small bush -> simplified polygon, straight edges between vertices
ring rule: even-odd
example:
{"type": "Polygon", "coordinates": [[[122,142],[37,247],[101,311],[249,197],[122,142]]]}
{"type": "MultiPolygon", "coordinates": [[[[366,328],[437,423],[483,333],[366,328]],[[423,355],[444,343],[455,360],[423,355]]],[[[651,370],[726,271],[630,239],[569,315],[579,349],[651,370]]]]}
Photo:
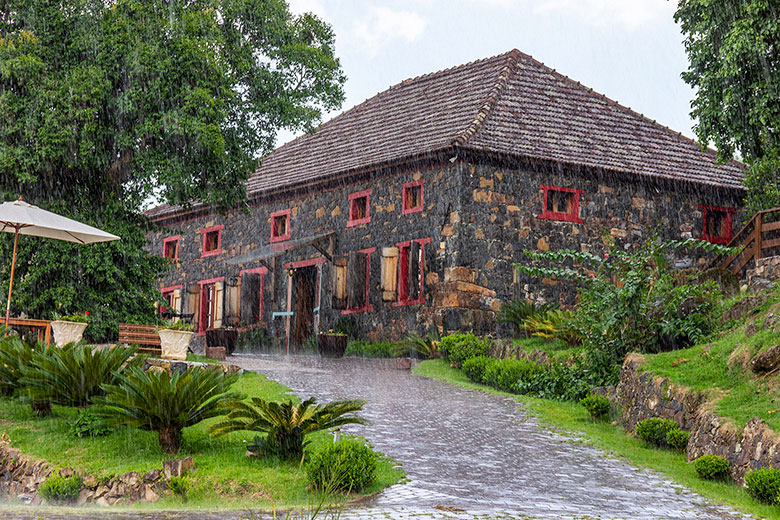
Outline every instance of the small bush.
{"type": "Polygon", "coordinates": [[[472,381],[478,383],[482,383],[484,380],[485,373],[489,366],[496,364],[497,360],[488,356],[478,356],[467,360],[463,363],[462,368],[465,375],[472,381]]]}
{"type": "Polygon", "coordinates": [[[596,419],[600,419],[608,416],[610,409],[610,402],[606,397],[592,393],[578,402],[588,411],[592,418],[596,419]]]}
{"type": "Polygon", "coordinates": [[[313,454],[306,467],[307,478],[312,487],[316,489],[331,492],[337,491],[356,492],[361,490],[374,481],[376,477],[377,455],[371,448],[356,438],[344,438],[340,442],[326,444],[313,454]]]}
{"type": "Polygon", "coordinates": [[[694,468],[698,476],[703,479],[710,480],[721,480],[726,479],[729,475],[729,463],[725,458],[710,454],[709,454],[698,457],[694,462],[694,468]]]}
{"type": "Polygon", "coordinates": [[[671,448],[677,451],[685,451],[687,448],[690,432],[684,431],[678,427],[668,430],[666,437],[666,444],[671,448]]]}
{"type": "Polygon", "coordinates": [[[344,356],[351,357],[378,358],[391,358],[398,357],[402,350],[399,343],[389,342],[371,342],[364,340],[349,340],[344,356]]]}
{"type": "Polygon", "coordinates": [[[77,417],[69,425],[69,433],[77,438],[105,436],[111,432],[111,428],[105,426],[102,420],[86,410],[79,410],[77,417]]]}
{"type": "Polygon", "coordinates": [[[449,335],[442,338],[439,348],[443,356],[451,362],[454,366],[460,367],[466,360],[483,355],[488,355],[490,344],[488,340],[479,338],[472,334],[462,334],[458,333],[449,335]]]}
{"type": "Polygon", "coordinates": [[[65,477],[58,473],[47,478],[40,486],[37,493],[47,502],[58,503],[68,503],[75,502],[83,486],[83,482],[81,478],[75,475],[69,477],[65,477]]]}
{"type": "Polygon", "coordinates": [[[513,392],[519,382],[530,380],[538,373],[545,369],[536,363],[530,361],[513,359],[500,359],[494,364],[487,367],[484,376],[485,383],[498,389],[509,392],[513,392]]]}
{"type": "Polygon", "coordinates": [[[188,476],[184,475],[181,476],[173,476],[169,478],[167,483],[168,487],[174,495],[181,497],[185,502],[190,488],[190,481],[188,476]]]}
{"type": "Polygon", "coordinates": [[[748,494],[756,500],[769,504],[777,504],[780,493],[780,469],[772,468],[762,468],[748,473],[745,478],[748,494]]]}
{"type": "Polygon", "coordinates": [[[587,372],[583,369],[581,360],[575,360],[574,364],[568,365],[555,361],[550,362],[548,366],[540,365],[540,370],[532,375],[528,380],[521,380],[516,385],[514,391],[519,394],[549,399],[577,401],[585,397],[594,385],[587,372]]]}
{"type": "Polygon", "coordinates": [[[668,447],[667,436],[668,432],[679,428],[676,422],[670,419],[650,418],[638,422],[635,429],[636,435],[648,444],[659,447],[668,447]]]}

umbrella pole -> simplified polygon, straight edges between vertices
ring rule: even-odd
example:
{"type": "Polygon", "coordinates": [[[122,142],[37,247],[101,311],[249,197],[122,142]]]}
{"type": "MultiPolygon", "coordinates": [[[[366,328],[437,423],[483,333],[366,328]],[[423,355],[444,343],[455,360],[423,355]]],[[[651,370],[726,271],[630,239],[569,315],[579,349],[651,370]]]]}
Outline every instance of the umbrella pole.
{"type": "Polygon", "coordinates": [[[10,278],[8,298],[7,305],[5,321],[5,326],[7,330],[9,322],[10,312],[11,299],[14,276],[16,258],[17,254],[17,247],[19,231],[18,226],[16,229],[14,241],[14,247],[12,259],[11,278],[10,278]]]}

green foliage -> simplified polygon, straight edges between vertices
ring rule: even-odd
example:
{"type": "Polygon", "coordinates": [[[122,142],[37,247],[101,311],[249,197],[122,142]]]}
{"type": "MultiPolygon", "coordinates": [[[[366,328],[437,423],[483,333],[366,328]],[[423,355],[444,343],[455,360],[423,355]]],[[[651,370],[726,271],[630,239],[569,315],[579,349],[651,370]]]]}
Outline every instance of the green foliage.
{"type": "Polygon", "coordinates": [[[138,367],[133,367],[119,375],[116,383],[103,385],[106,395],[93,399],[99,406],[94,409],[95,414],[105,419],[107,427],[125,425],[135,428],[157,432],[160,445],[167,454],[175,454],[180,446],[182,430],[209,418],[224,415],[228,411],[221,406],[225,401],[238,398],[239,394],[227,391],[237,379],[238,375],[226,375],[220,367],[203,368],[191,367],[182,372],[175,372],[172,376],[166,371],[144,371],[138,367]]]}
{"type": "Polygon", "coordinates": [[[666,439],[666,443],[671,449],[682,452],[686,450],[690,436],[690,432],[678,428],[676,429],[671,429],[667,432],[666,439]]]}
{"type": "Polygon", "coordinates": [[[441,336],[437,325],[431,325],[428,330],[426,336],[422,336],[415,334],[407,334],[401,345],[401,349],[408,352],[418,358],[425,359],[432,359],[440,356],[439,347],[441,340],[441,336]]]}
{"type": "Polygon", "coordinates": [[[472,381],[478,383],[483,383],[485,378],[485,374],[489,367],[498,362],[498,360],[485,355],[481,355],[479,356],[473,357],[467,360],[463,363],[461,368],[465,375],[472,381]]]}
{"type": "Polygon", "coordinates": [[[540,303],[524,300],[511,300],[503,305],[500,312],[497,317],[497,320],[502,323],[507,323],[513,325],[517,330],[522,330],[525,322],[528,318],[537,318],[545,314],[547,311],[556,310],[559,305],[557,302],[550,302],[540,303]]]}
{"type": "Polygon", "coordinates": [[[63,321],[66,321],[80,323],[88,323],[88,312],[84,314],[75,314],[60,316],[56,319],[63,321]]]}
{"type": "Polygon", "coordinates": [[[589,413],[593,419],[602,419],[608,416],[610,411],[610,402],[606,397],[592,393],[578,401],[589,413]]]}
{"type": "Polygon", "coordinates": [[[745,0],[738,2],[714,2],[706,0],[680,0],[674,19],[681,25],[690,67],[681,76],[697,92],[692,104],[692,115],[697,121],[695,131],[701,143],[714,143],[720,160],[729,160],[737,150],[752,168],[744,183],[748,188],[747,205],[750,212],[780,206],[780,186],[777,175],[780,164],[780,139],[776,130],[780,125],[780,107],[776,102],[780,88],[780,62],[777,58],[777,46],[780,36],[776,3],[764,0],[745,0]]]}
{"type": "Polygon", "coordinates": [[[358,324],[353,316],[342,316],[333,324],[330,330],[336,333],[349,335],[350,339],[357,339],[358,324]]]}
{"type": "MultiPolygon", "coordinates": [[[[684,443],[683,447],[687,445],[688,435],[682,435],[671,432],[682,431],[677,423],[671,419],[649,418],[639,421],[636,425],[635,432],[638,437],[650,445],[663,448],[681,449],[684,436],[684,443]]],[[[682,432],[686,434],[689,432],[682,432]]]]}
{"type": "Polygon", "coordinates": [[[456,366],[460,366],[467,360],[473,357],[484,355],[488,355],[490,344],[489,340],[479,338],[472,334],[457,333],[442,337],[439,348],[443,356],[456,366]]]}
{"type": "Polygon", "coordinates": [[[344,438],[337,443],[329,443],[324,445],[312,455],[306,466],[307,480],[314,489],[329,491],[358,492],[375,481],[378,458],[371,447],[364,444],[361,440],[353,438],[344,438]]]}
{"type": "Polygon", "coordinates": [[[509,358],[498,360],[489,364],[485,368],[483,378],[483,382],[488,385],[503,391],[510,392],[514,392],[519,383],[530,380],[538,374],[544,371],[544,367],[536,363],[529,361],[509,358]]]}
{"type": "Polygon", "coordinates": [[[18,337],[11,335],[5,335],[6,332],[4,328],[0,327],[0,360],[0,394],[7,395],[11,395],[21,388],[19,381],[23,376],[23,369],[29,364],[30,360],[36,352],[44,351],[45,347],[42,343],[27,344],[22,342],[18,337]]]}
{"type": "Polygon", "coordinates": [[[138,366],[143,361],[140,357],[130,360],[138,349],[134,347],[123,347],[118,345],[112,348],[95,349],[85,344],[67,344],[63,347],[52,346],[46,351],[36,352],[22,371],[24,375],[19,382],[25,387],[26,398],[32,402],[48,402],[65,406],[87,407],[92,397],[105,394],[102,385],[114,383],[124,366],[138,366]]]}
{"type": "Polygon", "coordinates": [[[397,357],[404,349],[400,347],[398,343],[385,341],[381,342],[371,342],[366,340],[358,339],[349,341],[345,352],[345,356],[350,357],[381,358],[390,358],[397,357]]]}
{"type": "Polygon", "coordinates": [[[75,475],[68,477],[64,477],[58,473],[50,476],[39,486],[38,493],[42,498],[48,502],[55,503],[71,503],[76,501],[83,485],[83,481],[79,476],[75,475]]]}
{"type": "Polygon", "coordinates": [[[601,375],[590,372],[581,358],[577,357],[569,364],[554,360],[526,380],[519,380],[514,389],[515,393],[548,399],[577,401],[585,397],[593,386],[597,386],[605,378],[601,375]]]}
{"type": "Polygon", "coordinates": [[[158,330],[163,330],[186,331],[193,331],[193,325],[185,322],[181,320],[175,319],[177,320],[165,320],[158,330]]]}
{"type": "Polygon", "coordinates": [[[174,495],[181,497],[183,501],[186,501],[188,493],[191,487],[190,479],[188,475],[183,475],[181,476],[173,476],[168,479],[167,482],[168,487],[174,495]]]}
{"type": "Polygon", "coordinates": [[[100,418],[96,416],[89,411],[80,409],[75,419],[70,422],[69,427],[69,433],[73,436],[78,438],[91,437],[98,437],[107,435],[112,432],[112,429],[105,426],[100,418]]]}
{"type": "Polygon", "coordinates": [[[747,489],[749,495],[758,501],[769,504],[776,504],[780,503],[780,469],[774,468],[761,468],[747,473],[745,477],[745,482],[747,489]]]}
{"type": "Polygon", "coordinates": [[[729,476],[729,462],[725,458],[710,454],[699,456],[694,462],[694,466],[696,473],[700,478],[708,480],[726,480],[729,476]]]}
{"type": "Polygon", "coordinates": [[[569,310],[554,309],[526,318],[521,327],[533,336],[542,337],[546,339],[559,339],[571,346],[579,345],[582,341],[582,336],[575,321],[575,315],[573,311],[569,310]]]}
{"type": "Polygon", "coordinates": [[[314,432],[338,427],[347,424],[367,424],[366,420],[357,414],[365,404],[365,400],[338,400],[319,406],[314,398],[310,398],[297,405],[289,400],[280,403],[252,397],[249,403],[236,399],[225,402],[225,410],[229,412],[225,419],[212,425],[209,430],[214,437],[237,431],[248,431],[266,433],[265,442],[256,441],[259,450],[265,454],[291,459],[301,457],[306,444],[305,437],[314,432]]]}

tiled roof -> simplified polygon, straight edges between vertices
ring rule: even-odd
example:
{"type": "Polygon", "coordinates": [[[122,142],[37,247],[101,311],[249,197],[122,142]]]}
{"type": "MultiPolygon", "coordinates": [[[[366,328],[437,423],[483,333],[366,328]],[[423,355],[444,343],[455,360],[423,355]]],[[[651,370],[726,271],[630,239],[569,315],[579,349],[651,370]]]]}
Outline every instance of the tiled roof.
{"type": "MultiPolygon", "coordinates": [[[[617,103],[558,73],[519,51],[513,50],[507,53],[404,81],[371,98],[318,127],[314,133],[302,136],[280,147],[264,158],[260,167],[247,181],[249,195],[272,191],[444,150],[457,146],[473,151],[560,162],[624,173],[741,189],[745,166],[735,161],[718,165],[713,151],[702,151],[697,143],[617,103]]],[[[174,208],[163,206],[147,212],[151,217],[171,212],[174,208]]]]}

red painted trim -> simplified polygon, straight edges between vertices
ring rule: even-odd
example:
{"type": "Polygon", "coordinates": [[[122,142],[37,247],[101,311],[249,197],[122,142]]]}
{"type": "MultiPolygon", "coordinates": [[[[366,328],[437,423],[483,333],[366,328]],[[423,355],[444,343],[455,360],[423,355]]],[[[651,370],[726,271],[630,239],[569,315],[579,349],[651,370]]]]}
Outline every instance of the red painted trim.
{"type": "Polygon", "coordinates": [[[375,247],[357,250],[357,252],[366,254],[368,256],[366,264],[366,273],[365,300],[366,304],[362,307],[358,308],[348,308],[341,311],[341,315],[353,314],[362,312],[373,311],[373,304],[371,304],[369,299],[370,293],[370,279],[371,253],[376,252],[376,246],[375,247]]]}
{"type": "Polygon", "coordinates": [[[255,268],[240,270],[239,276],[243,276],[245,274],[261,274],[259,291],[260,295],[259,300],[259,314],[258,323],[263,322],[264,302],[264,290],[265,274],[267,274],[268,270],[265,266],[255,268]]]}
{"type": "Polygon", "coordinates": [[[538,187],[544,191],[543,208],[543,213],[536,218],[579,223],[585,222],[579,216],[579,196],[584,193],[584,190],[556,186],[544,185],[538,187]],[[568,213],[555,212],[548,210],[548,195],[550,191],[556,191],[570,193],[574,194],[571,211],[568,213]]]}
{"type": "Polygon", "coordinates": [[[168,244],[172,242],[176,242],[176,249],[174,257],[170,260],[174,261],[178,261],[179,257],[179,244],[181,235],[176,235],[163,239],[163,257],[168,258],[165,253],[166,253],[166,248],[168,244]]]}
{"type": "Polygon", "coordinates": [[[702,240],[724,245],[729,243],[732,239],[733,235],[733,214],[739,211],[735,208],[707,205],[699,205],[699,207],[702,211],[702,219],[703,223],[702,232],[702,240]],[[707,224],[707,212],[709,211],[725,213],[724,222],[725,234],[721,236],[713,235],[708,235],[707,224]]]}
{"type": "MultiPolygon", "coordinates": [[[[420,273],[420,284],[418,293],[419,297],[413,301],[402,297],[401,285],[397,282],[397,292],[398,300],[391,305],[395,307],[425,303],[426,298],[424,294],[425,264],[425,255],[424,246],[432,242],[432,237],[425,237],[427,238],[415,239],[413,240],[421,245],[420,273]]],[[[398,268],[398,281],[405,279],[403,272],[404,264],[399,257],[398,268]]],[[[396,243],[396,246],[401,250],[410,246],[412,240],[396,243]]],[[[407,257],[406,268],[408,271],[408,259],[407,257]]]]}
{"type": "Polygon", "coordinates": [[[209,284],[221,281],[224,281],[225,277],[223,276],[221,277],[220,277],[209,279],[204,280],[196,282],[198,285],[202,285],[209,284]]]}
{"type": "Polygon", "coordinates": [[[424,206],[424,179],[419,179],[421,180],[408,182],[402,185],[402,214],[408,214],[422,211],[424,206]],[[420,203],[418,207],[413,208],[409,208],[407,205],[408,198],[407,195],[408,189],[419,185],[420,189],[420,203]]]}
{"type": "Polygon", "coordinates": [[[367,189],[348,194],[349,208],[347,227],[351,227],[371,222],[370,205],[370,197],[373,189],[367,189]],[[353,205],[356,204],[355,200],[363,197],[366,197],[365,212],[365,217],[358,219],[352,219],[353,211],[353,205]]]}
{"type": "Polygon", "coordinates": [[[243,275],[244,274],[267,274],[268,270],[266,267],[262,266],[260,267],[248,269],[244,269],[239,271],[239,276],[243,275]]]}
{"type": "Polygon", "coordinates": [[[299,268],[311,266],[323,263],[326,261],[325,257],[317,257],[315,258],[298,261],[293,262],[289,262],[284,265],[286,270],[291,267],[294,268],[299,268]]]}
{"type": "Polygon", "coordinates": [[[271,226],[270,241],[272,243],[285,241],[291,239],[291,208],[277,211],[270,213],[270,222],[271,226]],[[275,217],[286,216],[286,226],[285,226],[287,233],[283,235],[278,236],[274,235],[274,230],[275,228],[274,223],[275,217]]]}
{"type": "Polygon", "coordinates": [[[162,293],[171,292],[175,290],[179,290],[183,288],[183,284],[177,284],[179,285],[175,285],[161,288],[160,291],[162,293]]]}
{"type": "Polygon", "coordinates": [[[201,257],[205,257],[217,255],[222,252],[221,245],[221,240],[222,230],[224,229],[224,225],[217,225],[202,229],[199,231],[202,235],[201,253],[201,257]],[[213,250],[209,251],[205,251],[206,241],[207,234],[215,231],[219,232],[218,233],[217,244],[217,248],[213,250]]]}

